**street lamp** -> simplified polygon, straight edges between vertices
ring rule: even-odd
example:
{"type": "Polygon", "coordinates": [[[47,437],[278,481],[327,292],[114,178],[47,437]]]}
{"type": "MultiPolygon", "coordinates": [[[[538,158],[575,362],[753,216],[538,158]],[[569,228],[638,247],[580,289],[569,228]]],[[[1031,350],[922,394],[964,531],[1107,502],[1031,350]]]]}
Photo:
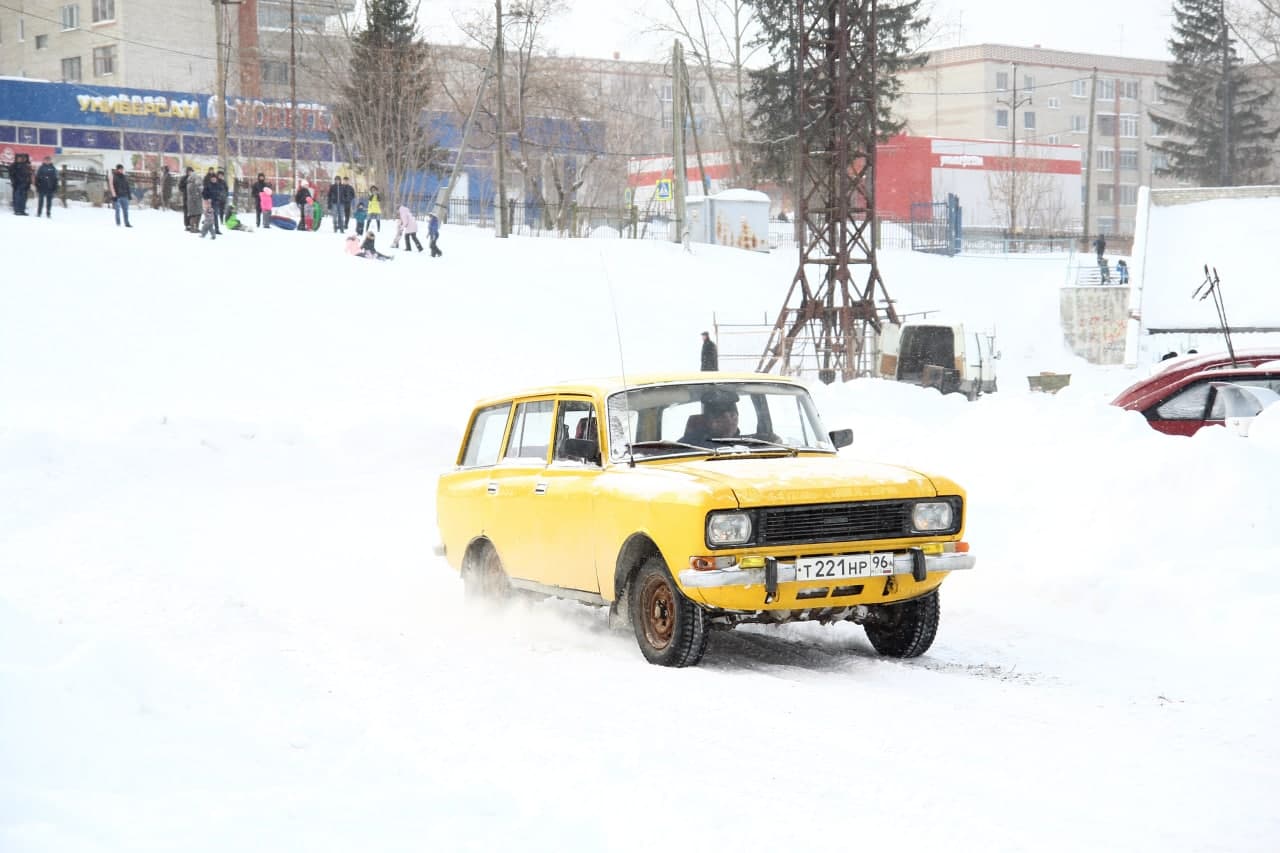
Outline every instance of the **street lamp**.
{"type": "MultiPolygon", "coordinates": [[[[497,139],[496,162],[497,179],[496,200],[499,210],[495,220],[497,238],[508,238],[508,226],[505,174],[506,146],[504,92],[504,62],[505,46],[504,41],[502,0],[495,0],[496,25],[497,107],[497,139]]],[[[526,18],[528,13],[518,7],[510,16],[511,20],[526,18]]]]}

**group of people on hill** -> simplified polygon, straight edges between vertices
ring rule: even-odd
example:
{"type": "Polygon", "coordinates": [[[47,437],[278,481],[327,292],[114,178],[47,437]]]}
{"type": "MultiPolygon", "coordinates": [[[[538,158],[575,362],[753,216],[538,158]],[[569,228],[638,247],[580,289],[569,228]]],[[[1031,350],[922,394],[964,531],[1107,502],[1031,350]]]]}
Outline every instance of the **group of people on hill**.
{"type": "MultiPolygon", "coordinates": [[[[1092,244],[1096,254],[1101,284],[1112,284],[1110,267],[1105,256],[1106,246],[1105,236],[1099,234],[1092,244]]],[[[1117,283],[1123,285],[1129,284],[1129,271],[1127,263],[1123,258],[1116,262],[1117,283]]]]}
{"type": "Polygon", "coordinates": [[[31,189],[35,188],[38,198],[38,208],[37,217],[43,215],[47,218],[51,218],[53,194],[59,185],[59,176],[50,156],[44,157],[42,164],[33,171],[29,152],[19,152],[14,155],[14,159],[9,168],[9,179],[12,190],[12,203],[14,214],[22,216],[28,215],[26,208],[31,189]]]}

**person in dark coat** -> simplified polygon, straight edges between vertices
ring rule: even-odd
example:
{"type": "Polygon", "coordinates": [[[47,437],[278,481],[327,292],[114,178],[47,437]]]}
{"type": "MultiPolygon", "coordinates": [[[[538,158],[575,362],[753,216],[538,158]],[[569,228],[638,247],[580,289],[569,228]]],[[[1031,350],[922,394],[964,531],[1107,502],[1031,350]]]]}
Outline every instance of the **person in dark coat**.
{"type": "Polygon", "coordinates": [[[263,173],[258,173],[257,179],[251,187],[250,192],[254,202],[256,217],[256,227],[263,227],[265,217],[268,227],[271,214],[271,211],[263,211],[261,203],[261,193],[270,187],[263,173]]]}
{"type": "Polygon", "coordinates": [[[438,216],[433,212],[428,215],[428,230],[430,253],[432,258],[442,256],[443,252],[439,248],[437,244],[440,230],[440,224],[438,216]]]}
{"type": "MultiPolygon", "coordinates": [[[[228,180],[224,171],[218,170],[215,176],[217,180],[218,193],[218,197],[215,201],[215,210],[217,217],[219,223],[225,222],[227,217],[229,186],[228,180]]],[[[221,233],[220,226],[216,232],[221,233]]]]}
{"type": "Polygon", "coordinates": [[[162,206],[167,209],[171,209],[171,201],[174,185],[175,187],[175,179],[167,164],[162,167],[161,188],[162,206]]]}
{"type": "Polygon", "coordinates": [[[294,202],[298,206],[299,216],[297,227],[297,232],[304,232],[308,230],[306,227],[306,210],[311,205],[312,193],[306,180],[300,182],[299,186],[294,197],[294,202]]]}
{"type": "Polygon", "coordinates": [[[195,175],[193,167],[188,166],[184,175],[179,182],[179,188],[183,203],[184,225],[185,230],[189,232],[198,233],[200,219],[202,212],[202,188],[200,179],[195,175]]]}
{"type": "Polygon", "coordinates": [[[716,344],[711,340],[708,332],[702,331],[701,366],[701,371],[718,371],[718,349],[716,344]]]}
{"type": "Polygon", "coordinates": [[[328,189],[327,198],[327,207],[333,220],[333,231],[338,232],[341,220],[340,209],[341,187],[341,178],[335,178],[328,189]]]}
{"type": "Polygon", "coordinates": [[[220,225],[225,219],[225,213],[227,198],[227,188],[220,172],[214,174],[203,191],[202,198],[207,199],[211,202],[215,215],[214,234],[222,234],[220,225]]]}
{"type": "Polygon", "coordinates": [[[26,205],[33,178],[30,162],[30,155],[26,153],[17,153],[9,167],[9,178],[12,188],[12,202],[15,215],[27,216],[26,205]]]}
{"type": "Polygon", "coordinates": [[[1094,249],[1099,262],[1100,264],[1102,262],[1105,254],[1106,246],[1106,242],[1103,235],[1100,235],[1094,240],[1092,245],[1094,249]]]}
{"type": "Polygon", "coordinates": [[[53,195],[59,185],[59,178],[57,170],[53,164],[51,157],[46,156],[35,175],[35,184],[38,196],[38,207],[37,216],[44,214],[47,218],[51,218],[53,195]]]}
{"type": "Polygon", "coordinates": [[[340,211],[340,217],[339,230],[344,231],[348,228],[355,199],[355,188],[351,186],[349,178],[340,178],[341,183],[339,199],[340,211]]]}
{"type": "Polygon", "coordinates": [[[117,164],[110,177],[108,184],[115,216],[116,225],[120,227],[122,218],[125,227],[132,227],[129,221],[129,203],[131,192],[131,186],[122,164],[117,164]]]}

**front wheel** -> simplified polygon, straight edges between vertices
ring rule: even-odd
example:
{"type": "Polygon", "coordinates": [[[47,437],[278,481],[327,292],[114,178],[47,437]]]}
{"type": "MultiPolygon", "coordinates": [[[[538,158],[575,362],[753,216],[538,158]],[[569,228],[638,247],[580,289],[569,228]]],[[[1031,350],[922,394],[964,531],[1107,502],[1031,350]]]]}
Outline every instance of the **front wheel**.
{"type": "Polygon", "coordinates": [[[680,592],[661,557],[656,555],[646,560],[633,579],[628,594],[631,621],[640,649],[649,662],[663,666],[680,667],[696,665],[704,654],[709,636],[709,619],[705,611],[694,604],[680,592]]]}
{"type": "Polygon", "coordinates": [[[868,639],[877,652],[887,657],[908,658],[920,656],[928,650],[935,638],[940,618],[939,590],[935,589],[924,596],[900,603],[878,606],[875,619],[867,622],[864,626],[868,639]]]}

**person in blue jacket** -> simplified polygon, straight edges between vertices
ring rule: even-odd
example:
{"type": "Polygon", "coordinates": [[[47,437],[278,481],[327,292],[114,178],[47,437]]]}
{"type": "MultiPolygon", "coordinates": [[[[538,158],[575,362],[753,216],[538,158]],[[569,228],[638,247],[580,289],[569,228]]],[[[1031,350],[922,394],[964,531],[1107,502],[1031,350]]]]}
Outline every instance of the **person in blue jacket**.
{"type": "Polygon", "coordinates": [[[428,215],[428,229],[429,243],[431,258],[442,256],[443,252],[439,248],[437,243],[439,235],[440,227],[439,219],[434,212],[428,215]]]}
{"type": "Polygon", "coordinates": [[[46,156],[36,172],[35,179],[35,185],[38,196],[38,207],[37,216],[43,215],[47,218],[51,218],[53,195],[59,185],[59,178],[57,170],[53,164],[51,157],[46,156]]]}

